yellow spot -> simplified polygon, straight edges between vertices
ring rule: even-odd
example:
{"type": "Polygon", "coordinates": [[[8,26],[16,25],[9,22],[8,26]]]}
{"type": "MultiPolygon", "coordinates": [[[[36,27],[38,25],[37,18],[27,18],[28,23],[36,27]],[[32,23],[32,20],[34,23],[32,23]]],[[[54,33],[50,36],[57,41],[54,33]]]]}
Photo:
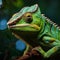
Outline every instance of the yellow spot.
{"type": "Polygon", "coordinates": [[[54,37],[53,39],[52,37],[50,41],[51,43],[55,41],[54,37]]]}
{"type": "Polygon", "coordinates": [[[54,51],[58,50],[56,49],[58,48],[54,47],[54,51]]]}
{"type": "Polygon", "coordinates": [[[40,30],[40,27],[39,26],[35,24],[31,24],[30,26],[34,27],[36,29],[40,30]]]}

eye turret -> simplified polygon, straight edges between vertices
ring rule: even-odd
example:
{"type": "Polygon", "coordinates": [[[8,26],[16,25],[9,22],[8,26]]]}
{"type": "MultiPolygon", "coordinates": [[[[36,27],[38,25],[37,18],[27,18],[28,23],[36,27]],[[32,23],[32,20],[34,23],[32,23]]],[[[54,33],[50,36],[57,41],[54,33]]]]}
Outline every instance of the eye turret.
{"type": "Polygon", "coordinates": [[[32,14],[30,13],[26,13],[25,16],[25,20],[27,23],[31,23],[33,21],[32,16],[32,14]]]}
{"type": "Polygon", "coordinates": [[[27,23],[31,23],[33,19],[32,18],[30,15],[28,15],[26,21],[27,23]]]}

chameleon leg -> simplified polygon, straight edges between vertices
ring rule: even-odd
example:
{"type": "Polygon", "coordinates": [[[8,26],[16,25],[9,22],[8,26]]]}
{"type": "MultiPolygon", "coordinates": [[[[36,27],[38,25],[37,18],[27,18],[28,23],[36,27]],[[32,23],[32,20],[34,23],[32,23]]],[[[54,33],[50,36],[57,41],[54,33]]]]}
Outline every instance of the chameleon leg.
{"type": "Polygon", "coordinates": [[[49,57],[59,49],[58,46],[56,46],[47,51],[44,55],[44,57],[48,57],[47,58],[49,57]]]}
{"type": "Polygon", "coordinates": [[[48,58],[49,57],[59,49],[58,46],[56,46],[52,48],[46,52],[40,47],[37,47],[32,50],[36,50],[40,53],[41,53],[44,58],[48,58]]]}
{"type": "Polygon", "coordinates": [[[55,41],[56,41],[56,39],[48,36],[44,36],[42,40],[46,43],[48,42],[49,44],[55,41]]]}
{"type": "Polygon", "coordinates": [[[60,41],[58,40],[53,39],[55,38],[47,37],[45,36],[43,39],[44,42],[46,42],[44,43],[48,45],[47,48],[49,45],[50,43],[53,47],[50,49],[46,52],[40,47],[40,46],[33,49],[34,50],[36,50],[43,55],[44,58],[48,58],[49,57],[58,50],[60,49],[60,41]],[[48,40],[48,44],[47,43],[48,40]],[[55,46],[53,46],[53,45],[54,45],[55,46]]]}

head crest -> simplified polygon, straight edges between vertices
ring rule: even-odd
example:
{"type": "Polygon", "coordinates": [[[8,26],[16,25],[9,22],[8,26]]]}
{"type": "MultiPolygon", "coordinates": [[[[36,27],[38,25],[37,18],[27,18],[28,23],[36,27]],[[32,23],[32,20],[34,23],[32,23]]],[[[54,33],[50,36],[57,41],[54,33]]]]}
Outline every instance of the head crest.
{"type": "Polygon", "coordinates": [[[13,17],[9,20],[8,24],[15,22],[15,21],[23,16],[23,14],[25,14],[27,12],[32,12],[32,13],[36,11],[38,8],[38,4],[36,4],[34,5],[29,7],[25,7],[20,10],[19,12],[12,16],[13,17]]]}

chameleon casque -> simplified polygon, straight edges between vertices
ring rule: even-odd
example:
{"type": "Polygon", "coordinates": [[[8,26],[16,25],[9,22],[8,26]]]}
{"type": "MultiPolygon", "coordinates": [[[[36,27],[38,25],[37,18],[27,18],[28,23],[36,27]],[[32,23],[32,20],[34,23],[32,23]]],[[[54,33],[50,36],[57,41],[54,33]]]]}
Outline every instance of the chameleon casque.
{"type": "Polygon", "coordinates": [[[24,52],[27,52],[29,48],[30,47],[34,48],[31,50],[35,50],[34,49],[40,53],[44,58],[47,58],[53,55],[55,54],[53,53],[57,53],[59,51],[60,47],[60,29],[55,23],[51,21],[46,17],[42,14],[41,13],[40,9],[38,5],[39,4],[35,4],[35,5],[29,7],[25,7],[21,9],[18,13],[14,14],[10,20],[9,20],[7,24],[8,24],[8,28],[12,31],[15,36],[20,39],[21,37],[23,41],[24,39],[24,43],[25,41],[27,45],[26,47],[26,51],[24,52]]]}

